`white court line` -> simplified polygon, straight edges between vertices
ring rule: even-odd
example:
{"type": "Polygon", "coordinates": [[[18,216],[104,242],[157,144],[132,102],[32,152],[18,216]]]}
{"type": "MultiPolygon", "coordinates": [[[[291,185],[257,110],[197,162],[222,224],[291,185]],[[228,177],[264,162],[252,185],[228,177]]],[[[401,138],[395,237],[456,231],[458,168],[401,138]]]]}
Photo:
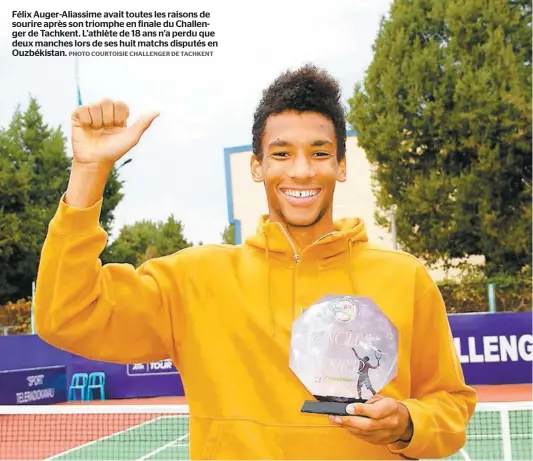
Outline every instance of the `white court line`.
{"type": "Polygon", "coordinates": [[[172,446],[176,446],[180,447],[184,446],[188,446],[188,444],[179,444],[177,443],[188,438],[189,435],[188,432],[177,439],[166,444],[149,453],[146,454],[140,458],[137,459],[137,461],[141,461],[149,459],[152,456],[172,446]]]}
{"type": "Polygon", "coordinates": [[[471,459],[465,449],[461,449],[460,452],[463,456],[465,461],[471,461],[471,459]]]}
{"type": "MultiPolygon", "coordinates": [[[[153,423],[155,421],[165,418],[170,418],[174,417],[169,415],[165,415],[154,419],[147,421],[141,423],[123,430],[115,432],[106,436],[96,439],[78,446],[55,455],[46,459],[46,461],[53,460],[86,447],[90,446],[94,444],[127,432],[133,430],[135,430],[144,425],[153,423]]],[[[184,416],[173,416],[179,418],[184,416]]]]}

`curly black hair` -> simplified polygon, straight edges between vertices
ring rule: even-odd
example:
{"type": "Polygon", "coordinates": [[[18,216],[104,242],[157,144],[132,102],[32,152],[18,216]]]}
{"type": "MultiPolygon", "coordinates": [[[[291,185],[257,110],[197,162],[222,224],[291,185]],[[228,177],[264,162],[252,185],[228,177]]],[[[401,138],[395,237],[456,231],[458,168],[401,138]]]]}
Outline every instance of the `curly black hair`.
{"type": "Polygon", "coordinates": [[[254,121],[252,129],[254,155],[260,160],[262,159],[261,143],[268,117],[290,109],[299,112],[315,112],[330,118],[333,124],[337,140],[337,159],[341,160],[345,156],[346,148],[346,135],[345,112],[341,102],[341,92],[339,84],[328,72],[313,65],[308,64],[294,71],[287,71],[277,77],[271,85],[263,91],[263,96],[254,114],[254,121]]]}

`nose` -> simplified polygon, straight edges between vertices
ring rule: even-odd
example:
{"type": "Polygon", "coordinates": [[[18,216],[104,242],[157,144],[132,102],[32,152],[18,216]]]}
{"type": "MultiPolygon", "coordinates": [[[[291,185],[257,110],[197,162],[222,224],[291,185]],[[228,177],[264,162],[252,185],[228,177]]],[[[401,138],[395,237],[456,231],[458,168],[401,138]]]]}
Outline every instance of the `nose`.
{"type": "Polygon", "coordinates": [[[313,170],[312,163],[306,154],[298,154],[293,157],[293,161],[291,162],[291,166],[288,173],[291,178],[295,180],[304,181],[314,176],[314,172],[313,170]]]}

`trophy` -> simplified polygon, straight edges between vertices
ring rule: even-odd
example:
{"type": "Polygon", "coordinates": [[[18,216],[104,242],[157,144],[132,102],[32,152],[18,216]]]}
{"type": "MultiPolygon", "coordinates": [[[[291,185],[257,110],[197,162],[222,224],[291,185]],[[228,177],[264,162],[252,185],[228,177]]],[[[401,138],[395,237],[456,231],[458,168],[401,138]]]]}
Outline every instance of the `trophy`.
{"type": "Polygon", "coordinates": [[[346,405],[352,403],[363,403],[383,388],[396,376],[397,368],[398,334],[397,329],[376,304],[370,298],[355,296],[325,296],[304,311],[302,315],[293,322],[290,353],[290,368],[316,400],[305,401],[301,411],[307,413],[338,415],[346,415],[346,405]]]}

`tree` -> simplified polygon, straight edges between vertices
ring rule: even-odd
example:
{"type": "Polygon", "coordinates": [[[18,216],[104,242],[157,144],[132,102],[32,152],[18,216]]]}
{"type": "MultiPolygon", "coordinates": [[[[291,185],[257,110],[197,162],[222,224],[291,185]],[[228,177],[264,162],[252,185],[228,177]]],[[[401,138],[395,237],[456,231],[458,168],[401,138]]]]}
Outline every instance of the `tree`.
{"type": "Polygon", "coordinates": [[[531,3],[524,1],[494,0],[394,0],[388,19],[382,19],[377,39],[373,47],[374,55],[363,84],[356,84],[347,121],[359,132],[358,140],[373,166],[378,209],[377,221],[385,226],[388,210],[395,204],[398,240],[402,247],[430,263],[483,254],[486,261],[485,270],[488,275],[503,271],[517,272],[531,261],[531,192],[531,57],[531,3]]]}
{"type": "MultiPolygon", "coordinates": [[[[7,129],[0,130],[0,305],[8,302],[30,297],[32,292],[32,283],[36,277],[40,253],[49,224],[66,189],[70,172],[70,158],[66,155],[65,139],[60,128],[52,128],[44,123],[39,104],[35,98],[31,98],[24,114],[17,108],[7,129]]],[[[101,217],[101,224],[108,231],[113,221],[113,211],[121,199],[121,184],[114,169],[107,186],[104,197],[104,207],[101,217]]]]}
{"type": "Polygon", "coordinates": [[[0,304],[0,327],[9,327],[7,331],[10,334],[27,334],[31,333],[31,301],[28,301],[21,299],[16,302],[9,302],[2,306],[0,304]]]}
{"type": "Polygon", "coordinates": [[[225,227],[225,228],[221,236],[222,236],[222,243],[234,245],[235,243],[235,227],[233,223],[225,227]]]}
{"type": "Polygon", "coordinates": [[[100,222],[103,229],[107,232],[111,232],[115,217],[114,215],[114,211],[124,196],[122,192],[123,181],[119,180],[119,175],[118,168],[114,165],[110,173],[104,189],[100,222]]]}
{"type": "Polygon", "coordinates": [[[140,221],[122,228],[119,235],[101,256],[104,263],[116,262],[114,263],[128,263],[137,267],[146,261],[153,258],[168,255],[193,245],[184,236],[182,223],[177,221],[172,214],[165,222],[154,222],[147,220],[140,221]]]}

